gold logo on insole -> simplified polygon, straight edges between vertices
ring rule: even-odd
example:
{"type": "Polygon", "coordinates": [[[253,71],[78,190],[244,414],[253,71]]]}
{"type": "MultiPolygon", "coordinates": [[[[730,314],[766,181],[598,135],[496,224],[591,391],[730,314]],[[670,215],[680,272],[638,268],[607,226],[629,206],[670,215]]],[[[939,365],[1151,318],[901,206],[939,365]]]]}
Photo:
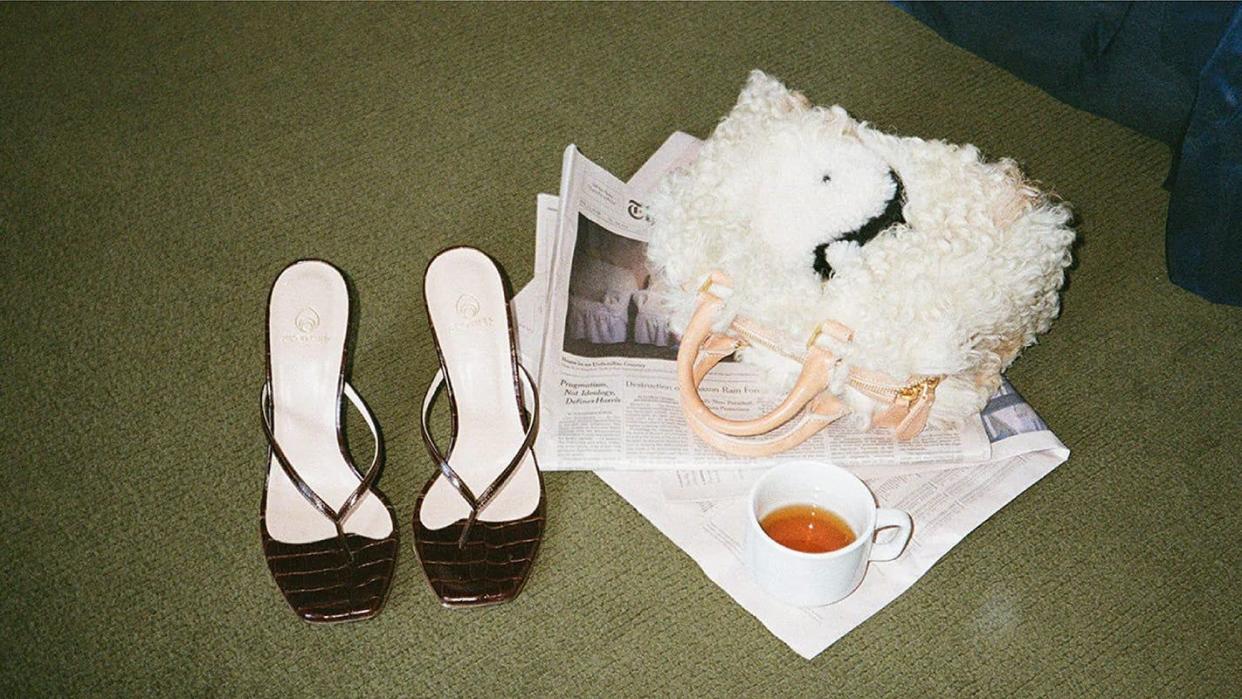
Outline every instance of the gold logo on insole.
{"type": "Polygon", "coordinates": [[[475,317],[478,313],[480,309],[480,304],[477,298],[469,294],[463,294],[458,299],[456,303],[456,312],[464,319],[469,320],[475,317]]]}
{"type": "Polygon", "coordinates": [[[303,307],[294,318],[293,324],[298,333],[289,333],[281,336],[281,341],[286,344],[311,345],[320,345],[327,342],[328,336],[324,334],[311,334],[319,327],[321,320],[319,314],[312,307],[303,307]]]}
{"type": "Polygon", "coordinates": [[[301,309],[295,318],[294,324],[298,331],[304,334],[308,334],[317,328],[320,322],[320,318],[316,311],[310,307],[301,309]]]}
{"type": "Polygon", "coordinates": [[[493,322],[492,316],[478,316],[482,306],[477,298],[469,294],[463,294],[456,300],[455,309],[459,319],[451,324],[454,329],[462,329],[482,327],[490,327],[493,322]]]}

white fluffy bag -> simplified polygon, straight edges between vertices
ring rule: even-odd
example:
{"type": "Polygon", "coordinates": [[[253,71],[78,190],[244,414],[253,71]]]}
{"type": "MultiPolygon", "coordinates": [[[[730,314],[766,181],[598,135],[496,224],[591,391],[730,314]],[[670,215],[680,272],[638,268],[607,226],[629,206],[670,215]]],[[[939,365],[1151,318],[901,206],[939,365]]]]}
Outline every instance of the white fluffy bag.
{"type": "Polygon", "coordinates": [[[765,455],[791,448],[843,414],[857,413],[903,440],[914,438],[929,423],[943,427],[979,412],[1020,350],[1051,326],[1074,237],[1069,210],[1029,184],[1012,161],[985,162],[975,147],[887,135],[851,118],[842,107],[812,107],[806,98],[759,71],[753,71],[734,108],[704,143],[697,160],[663,179],[648,206],[653,225],[648,257],[674,330],[683,336],[678,360],[682,404],[691,428],[712,446],[738,455],[765,455]],[[740,360],[765,366],[793,386],[789,395],[774,411],[753,420],[729,420],[716,414],[699,398],[698,385],[715,364],[735,352],[740,360]]]}

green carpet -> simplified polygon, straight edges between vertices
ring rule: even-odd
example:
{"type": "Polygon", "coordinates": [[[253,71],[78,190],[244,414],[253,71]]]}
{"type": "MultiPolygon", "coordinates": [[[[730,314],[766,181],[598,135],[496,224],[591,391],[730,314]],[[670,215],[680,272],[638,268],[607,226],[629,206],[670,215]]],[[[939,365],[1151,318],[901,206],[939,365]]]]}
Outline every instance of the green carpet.
{"type": "Polygon", "coordinates": [[[1236,692],[1242,671],[1240,512],[1242,309],[1213,306],[1168,284],[1162,269],[1167,147],[1062,104],[947,43],[888,5],[32,5],[0,4],[0,200],[4,491],[0,690],[5,695],[804,695],[994,695],[1221,696],[1236,692]],[[1009,156],[1076,207],[1082,239],[1059,323],[1015,365],[1010,377],[1074,452],[1069,461],[976,531],[908,593],[814,660],[803,662],[704,577],[696,566],[591,474],[549,475],[550,523],[537,571],[517,603],[480,612],[442,610],[422,580],[406,529],[418,488],[432,471],[416,433],[417,400],[436,366],[419,291],[425,261],[444,245],[469,242],[495,254],[520,288],[531,270],[534,194],[557,189],[561,149],[572,141],[608,169],[627,177],[675,128],[706,136],[754,66],[766,68],[822,103],[837,102],[884,129],[977,144],[991,156],[1009,156]],[[352,377],[385,428],[388,461],[381,483],[403,519],[402,557],[386,610],[372,622],[322,628],[297,621],[275,589],[260,553],[257,514],[265,463],[256,405],[264,371],[264,303],[270,282],[287,262],[307,255],[329,259],[349,274],[359,320],[352,377]]]}

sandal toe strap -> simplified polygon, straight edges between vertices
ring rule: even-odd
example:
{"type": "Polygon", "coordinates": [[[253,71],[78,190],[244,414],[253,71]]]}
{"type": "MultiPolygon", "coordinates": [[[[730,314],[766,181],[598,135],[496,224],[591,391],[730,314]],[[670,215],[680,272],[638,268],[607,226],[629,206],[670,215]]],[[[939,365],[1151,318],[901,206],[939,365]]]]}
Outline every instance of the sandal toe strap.
{"type": "Polygon", "coordinates": [[[272,451],[285,474],[304,498],[322,514],[333,522],[339,533],[343,533],[342,524],[355,510],[372,486],[380,471],[378,467],[381,459],[382,445],[376,420],[356,390],[348,382],[344,383],[342,393],[362,416],[373,436],[374,450],[372,461],[365,473],[360,473],[350,459],[345,459],[359,477],[360,483],[349,495],[339,509],[335,509],[320,497],[298,473],[275,437],[273,424],[274,412],[271,382],[264,383],[261,395],[261,411],[264,432],[272,451]]]}
{"type": "MultiPolygon", "coordinates": [[[[469,527],[477,517],[500,492],[531,450],[536,435],[539,411],[539,398],[531,378],[524,366],[517,364],[523,389],[522,396],[522,406],[526,412],[523,441],[505,467],[477,497],[472,490],[450,465],[448,456],[438,446],[431,432],[429,421],[430,410],[434,400],[445,380],[443,367],[437,371],[424,397],[421,418],[421,426],[423,441],[429,454],[447,481],[461,496],[472,510],[462,535],[463,539],[469,527]],[[529,403],[525,399],[526,395],[530,398],[529,403]]],[[[453,399],[450,385],[449,398],[453,399]]]]}

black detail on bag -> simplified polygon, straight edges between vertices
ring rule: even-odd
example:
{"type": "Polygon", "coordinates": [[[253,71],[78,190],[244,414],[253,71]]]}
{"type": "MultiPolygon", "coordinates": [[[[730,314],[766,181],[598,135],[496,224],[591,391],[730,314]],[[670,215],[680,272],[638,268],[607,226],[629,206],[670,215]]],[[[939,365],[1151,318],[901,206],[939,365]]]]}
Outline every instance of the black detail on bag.
{"type": "Polygon", "coordinates": [[[826,279],[832,275],[832,269],[825,257],[827,247],[838,240],[854,241],[863,245],[894,224],[905,222],[902,212],[905,199],[904,185],[900,177],[894,170],[889,172],[896,184],[894,195],[889,201],[884,211],[858,229],[827,243],[822,244],[814,248],[813,269],[826,279]]]}

